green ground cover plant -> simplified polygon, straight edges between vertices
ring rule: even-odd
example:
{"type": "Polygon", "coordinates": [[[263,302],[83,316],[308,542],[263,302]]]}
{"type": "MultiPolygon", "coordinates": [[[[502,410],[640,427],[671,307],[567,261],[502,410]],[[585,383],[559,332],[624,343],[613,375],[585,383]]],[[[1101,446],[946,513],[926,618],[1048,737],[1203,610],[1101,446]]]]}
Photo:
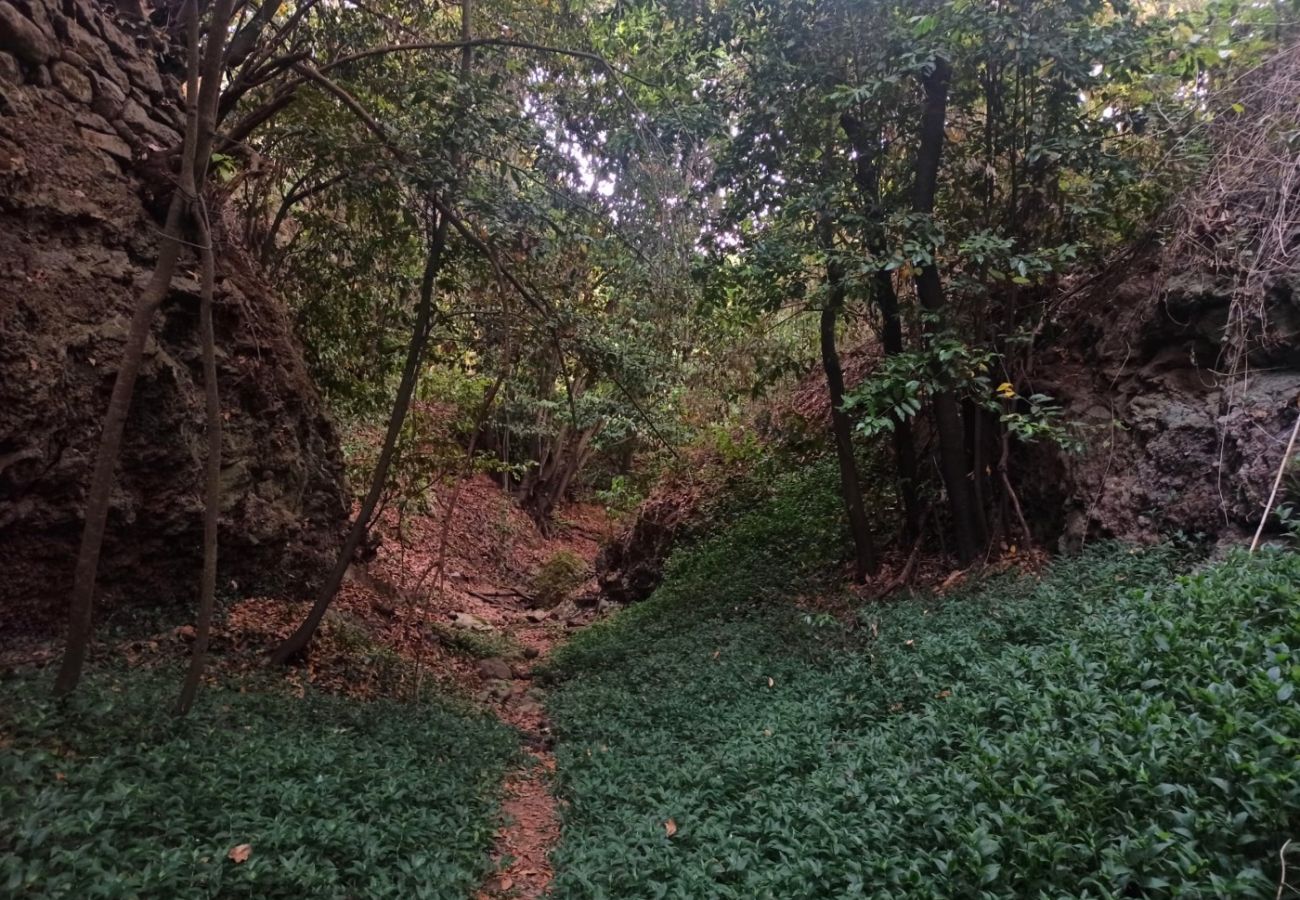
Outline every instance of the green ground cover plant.
{"type": "Polygon", "coordinates": [[[106,671],[94,672],[85,689],[61,702],[52,701],[44,678],[24,677],[0,683],[4,711],[0,719],[0,895],[18,898],[278,898],[461,898],[470,896],[489,868],[500,779],[515,757],[516,738],[495,720],[447,701],[405,705],[386,701],[363,703],[338,697],[310,696],[301,700],[228,688],[212,689],[187,719],[170,715],[177,679],[174,673],[106,671]],[[234,862],[227,854],[244,843],[250,846],[246,861],[234,862]]]}
{"type": "Polygon", "coordinates": [[[923,597],[866,607],[853,627],[800,611],[788,598],[812,587],[804,574],[836,558],[799,528],[811,496],[788,481],[768,504],[674,560],[666,583],[651,600],[579,636],[557,655],[550,674],[561,682],[549,701],[558,736],[559,787],[566,800],[563,841],[555,856],[557,897],[972,897],[1272,897],[1278,886],[1278,850],[1300,832],[1300,643],[1300,557],[1292,553],[1235,554],[1183,578],[1191,560],[1177,550],[1100,546],[1051,566],[1041,577],[998,577],[947,598],[923,597]]]}

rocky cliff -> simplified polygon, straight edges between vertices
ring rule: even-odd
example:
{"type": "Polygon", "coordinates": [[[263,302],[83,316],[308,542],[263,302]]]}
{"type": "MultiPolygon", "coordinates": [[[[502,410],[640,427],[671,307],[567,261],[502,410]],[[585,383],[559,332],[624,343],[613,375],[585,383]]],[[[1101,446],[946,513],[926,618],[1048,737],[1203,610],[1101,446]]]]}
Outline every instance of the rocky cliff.
{"type": "MultiPolygon", "coordinates": [[[[99,428],[134,299],[149,276],[159,246],[159,167],[150,161],[180,140],[180,64],[168,39],[141,17],[81,0],[0,0],[0,631],[19,622],[52,624],[61,618],[80,529],[80,515],[99,428]]],[[[286,311],[237,245],[221,241],[215,310],[225,431],[221,582],[247,588],[308,573],[332,547],[346,514],[338,441],[302,361],[286,311]]],[[[185,259],[157,318],[127,429],[102,568],[102,604],[129,598],[151,603],[189,603],[194,594],[200,538],[203,409],[194,260],[185,259]]]]}
{"type": "Polygon", "coordinates": [[[1060,536],[1066,550],[1092,535],[1151,541],[1175,533],[1234,539],[1256,527],[1295,419],[1300,391],[1300,312],[1292,286],[1279,280],[1264,298],[1270,326],[1270,340],[1258,343],[1233,374],[1225,334],[1234,293],[1230,274],[1192,268],[1173,275],[1156,252],[1113,273],[1063,316],[1062,340],[1046,349],[1036,362],[1033,388],[1062,400],[1070,419],[1080,424],[1087,449],[1080,455],[1062,455],[1047,447],[1021,448],[1019,466],[1025,499],[1048,539],[1060,536]]]}

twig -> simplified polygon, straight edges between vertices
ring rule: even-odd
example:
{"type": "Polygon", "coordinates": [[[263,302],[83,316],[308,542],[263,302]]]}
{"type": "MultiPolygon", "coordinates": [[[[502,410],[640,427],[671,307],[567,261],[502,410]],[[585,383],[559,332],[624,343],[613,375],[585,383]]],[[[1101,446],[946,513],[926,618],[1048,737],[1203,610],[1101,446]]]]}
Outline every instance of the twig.
{"type": "Polygon", "coordinates": [[[1287,861],[1286,854],[1289,847],[1292,843],[1292,839],[1288,839],[1282,846],[1279,852],[1279,857],[1281,868],[1278,887],[1274,900],[1281,900],[1284,890],[1289,886],[1287,882],[1287,861]]]}
{"type": "Polygon", "coordinates": [[[1249,552],[1253,554],[1258,547],[1261,537],[1279,490],[1282,479],[1293,454],[1298,434],[1300,434],[1300,414],[1297,418],[1289,439],[1286,450],[1280,463],[1273,483],[1271,492],[1264,508],[1263,514],[1251,544],[1249,552]]]}

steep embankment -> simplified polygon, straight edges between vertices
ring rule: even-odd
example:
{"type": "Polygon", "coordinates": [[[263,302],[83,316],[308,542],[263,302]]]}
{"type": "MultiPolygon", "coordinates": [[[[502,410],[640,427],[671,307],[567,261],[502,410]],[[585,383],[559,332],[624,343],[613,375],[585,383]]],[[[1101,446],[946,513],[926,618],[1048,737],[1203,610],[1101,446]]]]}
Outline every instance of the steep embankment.
{"type": "MultiPolygon", "coordinates": [[[[0,572],[0,630],[58,619],[71,575],[83,495],[130,310],[152,267],[159,243],[158,204],[168,187],[156,157],[180,140],[179,69],[168,40],[142,20],[118,16],[85,0],[0,0],[0,572]]],[[[346,512],[337,439],[304,366],[284,308],[233,241],[221,241],[215,312],[225,426],[222,585],[234,578],[242,587],[290,577],[328,552],[346,512]]],[[[106,594],[157,603],[191,596],[199,544],[203,409],[197,330],[198,282],[184,261],[156,321],[127,432],[102,568],[106,594]]]]}
{"type": "Polygon", "coordinates": [[[1233,83],[1207,128],[1212,161],[1195,186],[1172,203],[1147,246],[1135,246],[1092,281],[1052,299],[1027,386],[1064,400],[1069,417],[1081,424],[1088,451],[1076,458],[1029,450],[1017,466],[1032,513],[1064,532],[1069,547],[1091,532],[1147,540],[1160,533],[1227,535],[1256,527],[1295,418],[1300,388],[1300,162],[1294,147],[1300,123],[1300,44],[1292,43],[1233,83]]]}
{"type": "Polygon", "coordinates": [[[1047,534],[1063,534],[1063,548],[1075,547],[1087,534],[1147,541],[1177,532],[1229,537],[1255,529],[1294,422],[1300,389],[1300,361],[1293,352],[1300,338],[1300,314],[1289,288],[1269,293],[1267,303],[1275,344],[1253,350],[1240,371],[1230,372],[1231,351],[1224,337],[1234,296],[1229,279],[1199,270],[1172,277],[1158,259],[1148,258],[1085,300],[1084,309],[1066,311],[1069,339],[1047,345],[1035,361],[1031,387],[1061,400],[1069,418],[1081,426],[1087,449],[1080,455],[1063,455],[1048,447],[1017,447],[1023,502],[1047,534]]]}

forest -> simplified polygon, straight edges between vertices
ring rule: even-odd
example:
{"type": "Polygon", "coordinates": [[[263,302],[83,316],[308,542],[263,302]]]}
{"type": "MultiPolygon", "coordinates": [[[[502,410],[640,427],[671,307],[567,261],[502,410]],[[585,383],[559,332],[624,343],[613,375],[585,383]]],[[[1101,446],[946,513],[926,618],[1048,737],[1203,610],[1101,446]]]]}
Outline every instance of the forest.
{"type": "Polygon", "coordinates": [[[88,898],[1300,898],[1300,1],[1253,0],[0,0],[0,898],[88,898]]]}

